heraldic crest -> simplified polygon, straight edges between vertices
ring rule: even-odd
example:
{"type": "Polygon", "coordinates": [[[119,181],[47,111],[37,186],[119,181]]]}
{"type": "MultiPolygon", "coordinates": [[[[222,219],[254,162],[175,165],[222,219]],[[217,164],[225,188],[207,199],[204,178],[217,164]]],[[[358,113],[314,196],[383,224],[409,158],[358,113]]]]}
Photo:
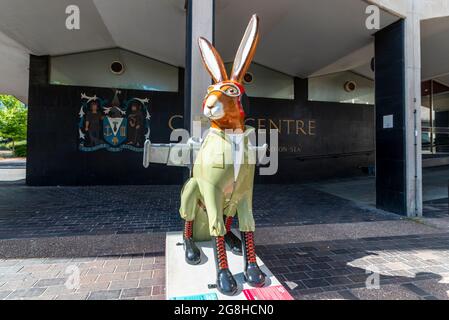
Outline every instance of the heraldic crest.
{"type": "Polygon", "coordinates": [[[111,102],[96,95],[92,96],[88,96],[84,93],[81,94],[81,108],[79,114],[79,150],[86,152],[91,152],[103,149],[114,152],[121,151],[125,149],[137,152],[143,152],[144,142],[150,135],[150,126],[149,99],[133,98],[124,101],[120,101],[119,96],[122,92],[116,89],[114,96],[111,102]]]}

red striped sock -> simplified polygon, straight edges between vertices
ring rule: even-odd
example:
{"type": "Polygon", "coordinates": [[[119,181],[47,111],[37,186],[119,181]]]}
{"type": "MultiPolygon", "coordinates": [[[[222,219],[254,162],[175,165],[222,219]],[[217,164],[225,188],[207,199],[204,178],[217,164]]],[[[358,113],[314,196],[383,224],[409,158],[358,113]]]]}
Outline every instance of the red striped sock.
{"type": "Polygon", "coordinates": [[[193,236],[193,221],[185,221],[184,233],[184,237],[188,239],[192,238],[193,236]]]}

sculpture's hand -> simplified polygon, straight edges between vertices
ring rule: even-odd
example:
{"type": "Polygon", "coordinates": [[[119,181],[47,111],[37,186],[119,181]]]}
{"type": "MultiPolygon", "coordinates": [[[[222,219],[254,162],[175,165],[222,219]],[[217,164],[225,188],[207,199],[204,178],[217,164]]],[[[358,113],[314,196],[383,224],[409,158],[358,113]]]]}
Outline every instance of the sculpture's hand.
{"type": "Polygon", "coordinates": [[[199,150],[202,143],[191,138],[187,143],[161,144],[152,144],[150,140],[146,140],[144,147],[143,161],[143,165],[146,169],[150,163],[154,163],[165,164],[169,166],[190,167],[195,158],[190,156],[195,154],[195,151],[199,150]]]}
{"type": "Polygon", "coordinates": [[[154,163],[167,164],[170,150],[170,144],[152,144],[150,140],[148,140],[150,139],[146,140],[144,145],[143,162],[143,166],[147,169],[150,163],[154,163]]]}
{"type": "Polygon", "coordinates": [[[261,146],[256,146],[250,145],[249,147],[250,153],[250,157],[253,159],[253,163],[258,165],[265,164],[265,160],[267,156],[268,144],[265,144],[261,146]]]}

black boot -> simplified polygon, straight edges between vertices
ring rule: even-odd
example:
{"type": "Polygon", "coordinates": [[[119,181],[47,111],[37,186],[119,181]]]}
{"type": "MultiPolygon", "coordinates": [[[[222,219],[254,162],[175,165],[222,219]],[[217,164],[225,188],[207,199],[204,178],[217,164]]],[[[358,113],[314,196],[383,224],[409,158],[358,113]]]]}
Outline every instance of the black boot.
{"type": "Polygon", "coordinates": [[[233,217],[225,217],[225,221],[226,229],[227,232],[224,237],[227,245],[234,254],[242,256],[242,243],[240,239],[231,231],[232,221],[233,221],[233,217]]]}
{"type": "Polygon", "coordinates": [[[241,235],[243,242],[244,267],[244,273],[245,279],[250,286],[255,287],[262,287],[265,285],[266,275],[262,272],[257,264],[256,258],[254,238],[254,232],[242,232],[241,235]]]}
{"type": "Polygon", "coordinates": [[[201,261],[201,253],[199,249],[196,245],[193,239],[193,221],[186,221],[185,224],[183,240],[184,240],[185,260],[188,264],[192,265],[196,265],[200,263],[201,261]]]}
{"type": "Polygon", "coordinates": [[[232,274],[229,269],[228,264],[225,244],[224,237],[213,237],[213,244],[214,252],[217,274],[217,279],[216,283],[218,291],[222,294],[232,296],[236,294],[238,290],[237,284],[232,274]]]}

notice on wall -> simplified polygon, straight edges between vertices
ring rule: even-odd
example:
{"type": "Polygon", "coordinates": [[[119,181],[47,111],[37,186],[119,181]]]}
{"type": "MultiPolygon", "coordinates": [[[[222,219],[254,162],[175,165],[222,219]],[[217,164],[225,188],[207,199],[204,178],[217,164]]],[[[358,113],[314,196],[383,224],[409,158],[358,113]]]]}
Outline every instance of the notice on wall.
{"type": "Polygon", "coordinates": [[[383,118],[383,129],[390,129],[394,127],[393,124],[393,115],[385,115],[383,118]]]}

